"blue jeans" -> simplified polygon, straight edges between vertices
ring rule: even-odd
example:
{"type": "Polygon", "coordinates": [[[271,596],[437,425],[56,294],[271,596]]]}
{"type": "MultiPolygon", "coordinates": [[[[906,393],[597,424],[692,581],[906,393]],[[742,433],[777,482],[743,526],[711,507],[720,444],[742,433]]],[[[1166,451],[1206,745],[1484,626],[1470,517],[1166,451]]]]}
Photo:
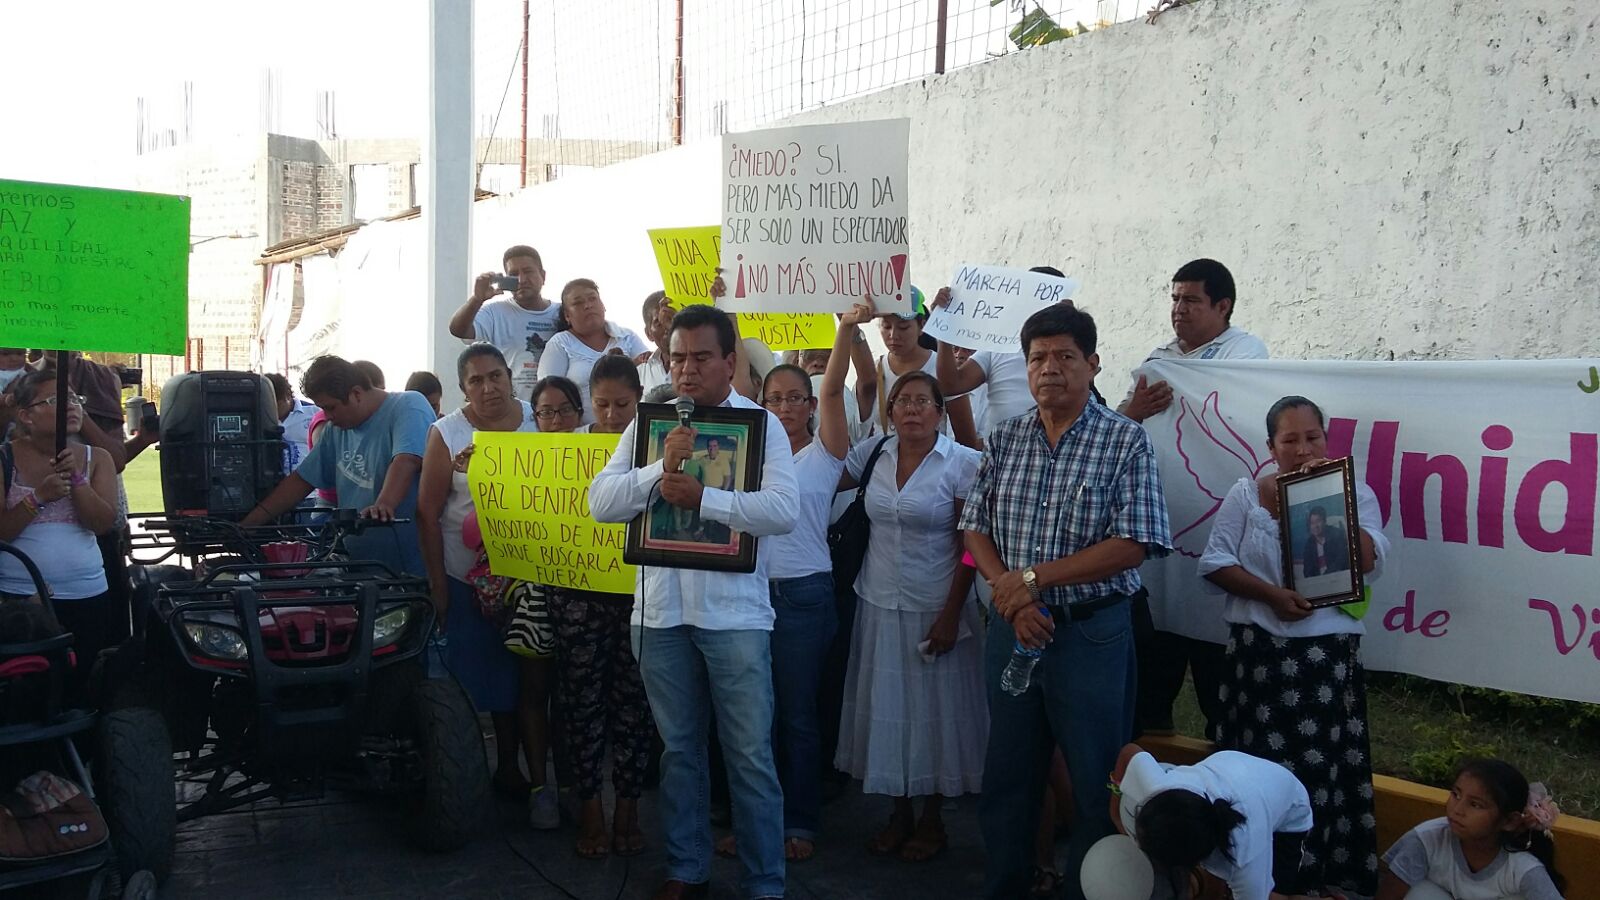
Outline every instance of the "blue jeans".
{"type": "Polygon", "coordinates": [[[783,797],[774,766],[771,740],[774,710],[770,635],[765,630],[715,631],[684,625],[672,628],[637,628],[639,661],[650,705],[665,747],[662,758],[660,803],[664,828],[668,878],[694,884],[709,880],[713,846],[709,818],[708,723],[714,706],[719,736],[728,774],[739,856],[744,872],[741,886],[746,897],[780,897],[784,894],[783,797]]]}
{"type": "Polygon", "coordinates": [[[1081,900],[1080,870],[1084,855],[1092,844],[1115,831],[1109,817],[1108,777],[1132,727],[1135,675],[1130,605],[1124,601],[1078,622],[1058,613],[1053,640],[1034,669],[1028,690],[1016,697],[1000,689],[1000,678],[1013,652],[1015,636],[1012,626],[997,614],[990,622],[985,664],[990,708],[990,730],[978,813],[987,853],[985,897],[1006,900],[1028,894],[1034,860],[1034,842],[1050,757],[1055,745],[1063,751],[1072,785],[1075,814],[1064,875],[1068,898],[1081,900]]]}
{"type": "Polygon", "coordinates": [[[770,599],[777,618],[771,636],[772,672],[776,708],[773,744],[784,801],[784,836],[815,841],[819,829],[822,767],[818,698],[823,663],[838,626],[832,573],[824,572],[798,578],[770,581],[770,599]]]}

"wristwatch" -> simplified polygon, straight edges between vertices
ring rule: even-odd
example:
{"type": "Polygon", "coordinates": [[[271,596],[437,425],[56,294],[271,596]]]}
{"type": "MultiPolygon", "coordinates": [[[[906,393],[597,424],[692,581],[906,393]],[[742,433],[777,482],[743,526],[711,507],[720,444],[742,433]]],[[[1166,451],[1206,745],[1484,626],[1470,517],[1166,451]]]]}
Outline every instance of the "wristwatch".
{"type": "Polygon", "coordinates": [[[1032,565],[1022,571],[1022,578],[1025,586],[1032,600],[1037,601],[1041,600],[1041,592],[1036,572],[1032,565]]]}
{"type": "Polygon", "coordinates": [[[860,344],[868,342],[866,336],[858,330],[857,331],[853,338],[853,343],[860,344]]]}

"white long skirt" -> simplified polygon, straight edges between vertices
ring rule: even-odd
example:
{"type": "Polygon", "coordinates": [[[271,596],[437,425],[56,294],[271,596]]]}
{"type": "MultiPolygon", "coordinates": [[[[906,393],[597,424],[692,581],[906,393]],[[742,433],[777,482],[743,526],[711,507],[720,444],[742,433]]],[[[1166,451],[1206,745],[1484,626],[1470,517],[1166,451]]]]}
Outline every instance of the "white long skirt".
{"type": "Polygon", "coordinates": [[[936,612],[924,613],[888,610],[859,599],[847,671],[835,766],[864,782],[864,792],[899,797],[915,797],[939,794],[950,796],[980,792],[989,724],[982,668],[982,633],[976,607],[969,603],[963,610],[962,637],[950,652],[925,663],[917,648],[938,616],[936,612]]]}

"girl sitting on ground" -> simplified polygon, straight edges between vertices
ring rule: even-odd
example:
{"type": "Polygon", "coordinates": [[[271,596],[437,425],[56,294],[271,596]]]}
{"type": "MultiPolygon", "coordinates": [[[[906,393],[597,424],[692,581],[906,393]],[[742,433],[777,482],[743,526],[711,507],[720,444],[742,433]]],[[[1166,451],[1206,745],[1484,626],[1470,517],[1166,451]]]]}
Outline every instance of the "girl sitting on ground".
{"type": "Polygon", "coordinates": [[[1467,760],[1458,771],[1445,806],[1446,816],[1422,823],[1402,836],[1382,858],[1387,870],[1382,876],[1376,900],[1560,900],[1564,881],[1553,865],[1554,851],[1551,828],[1560,811],[1541,784],[1532,784],[1512,765],[1496,759],[1467,760]]]}

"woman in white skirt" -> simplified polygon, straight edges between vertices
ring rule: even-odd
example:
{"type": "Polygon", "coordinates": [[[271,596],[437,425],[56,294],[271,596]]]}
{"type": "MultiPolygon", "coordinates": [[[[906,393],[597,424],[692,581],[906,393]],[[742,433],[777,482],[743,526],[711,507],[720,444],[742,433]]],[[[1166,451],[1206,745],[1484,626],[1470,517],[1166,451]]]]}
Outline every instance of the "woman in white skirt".
{"type": "MultiPolygon", "coordinates": [[[[848,664],[836,766],[864,782],[864,791],[894,797],[894,813],[888,825],[867,844],[870,852],[920,862],[940,854],[947,843],[941,813],[942,798],[980,790],[988,725],[976,607],[966,603],[974,571],[962,565],[958,523],[964,499],[973,483],[981,455],[940,433],[945,403],[934,376],[915,370],[901,375],[887,399],[895,434],[888,436],[868,478],[865,504],[871,523],[870,539],[855,591],[859,599],[848,664]],[[925,798],[920,819],[914,813],[913,798],[925,798]]],[[[840,489],[856,487],[879,440],[868,440],[851,450],[840,489]]]]}

